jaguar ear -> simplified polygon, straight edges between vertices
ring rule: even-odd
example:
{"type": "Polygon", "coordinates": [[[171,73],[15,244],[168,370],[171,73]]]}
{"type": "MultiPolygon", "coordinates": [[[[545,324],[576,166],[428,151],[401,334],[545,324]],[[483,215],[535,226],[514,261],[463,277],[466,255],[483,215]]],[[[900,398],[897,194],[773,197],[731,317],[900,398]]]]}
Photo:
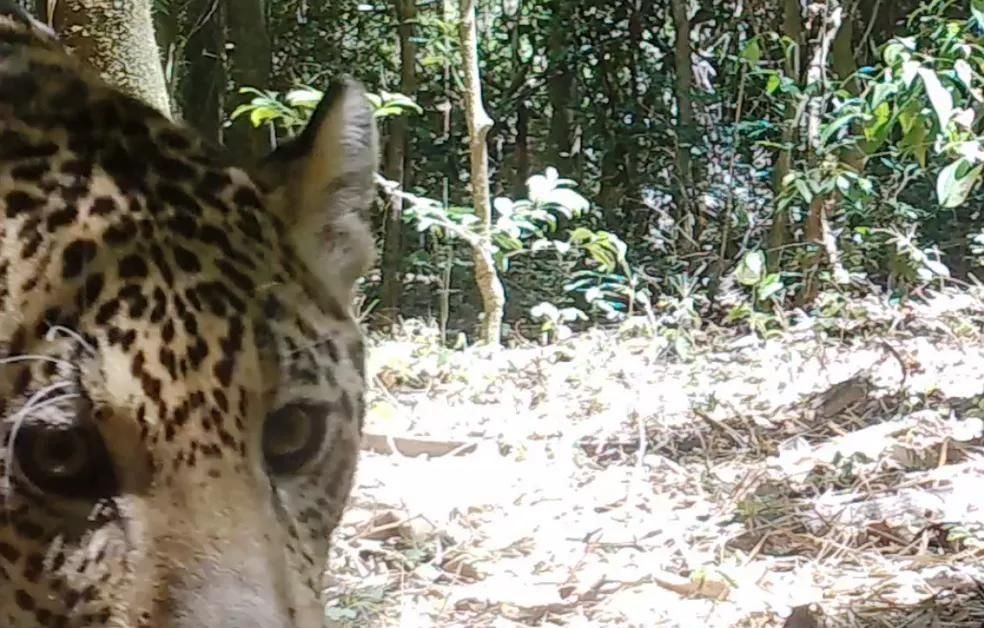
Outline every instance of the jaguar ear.
{"type": "Polygon", "coordinates": [[[269,155],[261,164],[259,175],[271,192],[271,210],[278,213],[287,224],[291,240],[302,258],[327,287],[331,295],[346,304],[350,301],[354,284],[370,267],[376,256],[369,211],[375,192],[375,175],[378,164],[378,143],[376,127],[372,109],[362,85],[350,78],[335,84],[326,92],[303,131],[269,155]]]}

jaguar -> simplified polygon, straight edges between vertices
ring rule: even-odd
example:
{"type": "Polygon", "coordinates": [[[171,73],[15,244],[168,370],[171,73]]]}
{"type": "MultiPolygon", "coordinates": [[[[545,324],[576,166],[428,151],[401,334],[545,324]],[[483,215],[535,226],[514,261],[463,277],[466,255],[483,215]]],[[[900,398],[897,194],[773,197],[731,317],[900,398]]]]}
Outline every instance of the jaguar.
{"type": "Polygon", "coordinates": [[[304,129],[260,159],[244,160],[112,85],[66,47],[52,30],[10,2],[0,0],[0,625],[9,628],[51,626],[306,628],[324,625],[326,565],[330,542],[352,491],[365,411],[365,344],[352,303],[357,284],[376,257],[369,213],[378,163],[378,143],[372,108],[360,83],[344,77],[329,86],[304,129]]]}

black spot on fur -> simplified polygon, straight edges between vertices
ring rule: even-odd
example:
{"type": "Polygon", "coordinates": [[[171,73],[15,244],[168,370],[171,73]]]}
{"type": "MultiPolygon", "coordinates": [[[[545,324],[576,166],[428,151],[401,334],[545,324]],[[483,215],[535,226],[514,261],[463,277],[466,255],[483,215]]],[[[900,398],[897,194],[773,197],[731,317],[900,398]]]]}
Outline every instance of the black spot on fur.
{"type": "Polygon", "coordinates": [[[5,198],[6,214],[7,218],[14,218],[21,214],[34,211],[43,206],[45,199],[21,190],[15,190],[8,193],[5,198]]]}
{"type": "Polygon", "coordinates": [[[46,226],[48,232],[52,233],[59,229],[72,224],[76,219],[78,214],[77,209],[72,204],[60,210],[53,212],[48,216],[46,226]]]}
{"type": "Polygon", "coordinates": [[[76,278],[82,274],[84,267],[94,259],[98,253],[98,248],[95,242],[89,239],[77,239],[68,244],[65,248],[62,255],[62,274],[63,278],[68,279],[76,278]]]}
{"type": "Polygon", "coordinates": [[[174,247],[173,254],[175,262],[180,270],[186,273],[193,274],[201,271],[201,264],[197,256],[191,251],[179,245],[174,247]]]}
{"type": "Polygon", "coordinates": [[[118,265],[118,273],[121,279],[140,279],[148,277],[149,268],[143,258],[136,254],[131,254],[122,258],[118,265]]]}
{"type": "Polygon", "coordinates": [[[115,213],[118,207],[116,202],[111,198],[106,196],[102,196],[95,199],[92,204],[90,211],[93,215],[98,216],[109,215],[115,213]]]}
{"type": "Polygon", "coordinates": [[[118,246],[123,245],[129,242],[137,236],[138,230],[136,222],[128,217],[122,217],[120,220],[106,229],[103,234],[103,238],[106,243],[112,246],[118,246]]]}

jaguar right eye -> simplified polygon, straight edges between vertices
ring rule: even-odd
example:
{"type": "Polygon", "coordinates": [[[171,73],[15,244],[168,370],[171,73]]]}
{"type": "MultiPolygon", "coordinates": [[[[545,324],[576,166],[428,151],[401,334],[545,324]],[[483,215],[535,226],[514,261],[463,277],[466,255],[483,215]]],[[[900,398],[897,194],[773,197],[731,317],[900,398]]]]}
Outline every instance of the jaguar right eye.
{"type": "Polygon", "coordinates": [[[265,423],[263,433],[263,451],[267,464],[272,472],[279,475],[295,473],[320,453],[325,438],[328,409],[323,404],[303,403],[290,403],[270,414],[265,423]]]}

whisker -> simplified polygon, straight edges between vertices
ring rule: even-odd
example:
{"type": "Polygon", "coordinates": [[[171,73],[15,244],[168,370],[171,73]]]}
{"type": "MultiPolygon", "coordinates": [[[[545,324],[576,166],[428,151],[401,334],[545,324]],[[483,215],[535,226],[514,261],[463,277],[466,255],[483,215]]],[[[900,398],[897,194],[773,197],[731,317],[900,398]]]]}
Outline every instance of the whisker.
{"type": "Polygon", "coordinates": [[[71,370],[75,370],[77,368],[75,364],[63,359],[39,354],[21,354],[23,355],[9,356],[0,358],[0,365],[4,365],[27,361],[34,361],[51,362],[66,367],[71,370]]]}
{"type": "Polygon", "coordinates": [[[76,340],[92,355],[96,355],[97,353],[96,349],[77,331],[61,325],[53,325],[46,331],[45,339],[49,341],[54,340],[57,333],[62,333],[76,340]]]}

